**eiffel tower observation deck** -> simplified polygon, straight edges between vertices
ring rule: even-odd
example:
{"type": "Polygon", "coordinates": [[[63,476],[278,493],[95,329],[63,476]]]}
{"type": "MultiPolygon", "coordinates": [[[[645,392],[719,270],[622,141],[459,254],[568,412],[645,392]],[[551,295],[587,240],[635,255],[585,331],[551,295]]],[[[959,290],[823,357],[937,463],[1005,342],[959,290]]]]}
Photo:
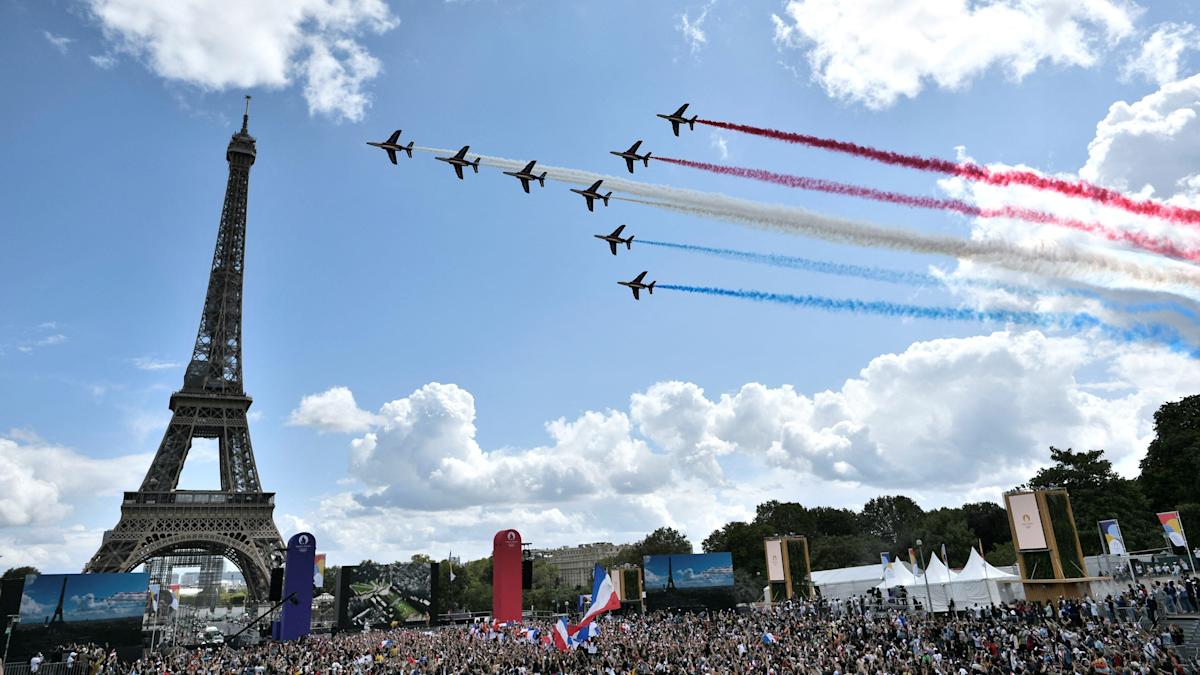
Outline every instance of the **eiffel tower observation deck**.
{"type": "Polygon", "coordinates": [[[249,174],[256,157],[256,141],[248,132],[249,96],[241,130],[233,135],[227,148],[228,180],[200,325],[181,389],[170,396],[169,407],[174,413],[139,490],[125,493],[117,526],[106,533],[99,550],[86,565],[85,572],[129,572],[152,558],[182,553],[226,556],[240,569],[247,583],[247,601],[253,605],[268,599],[271,568],[277,566],[283,543],[273,520],[274,493],[263,492],[250,441],[247,413],[252,401],[243,388],[242,339],[243,284],[249,174]],[[220,491],[178,490],[179,478],[194,438],[216,438],[219,445],[220,491]]]}

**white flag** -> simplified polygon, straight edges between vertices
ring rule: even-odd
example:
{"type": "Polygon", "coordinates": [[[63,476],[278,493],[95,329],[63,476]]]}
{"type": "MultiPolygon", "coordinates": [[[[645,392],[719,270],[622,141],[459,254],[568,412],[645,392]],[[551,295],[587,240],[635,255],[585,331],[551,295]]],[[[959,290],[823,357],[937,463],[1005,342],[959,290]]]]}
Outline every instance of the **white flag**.
{"type": "Polygon", "coordinates": [[[453,582],[455,578],[453,567],[453,561],[452,550],[448,556],[447,561],[450,567],[449,570],[449,581],[453,582]]]}

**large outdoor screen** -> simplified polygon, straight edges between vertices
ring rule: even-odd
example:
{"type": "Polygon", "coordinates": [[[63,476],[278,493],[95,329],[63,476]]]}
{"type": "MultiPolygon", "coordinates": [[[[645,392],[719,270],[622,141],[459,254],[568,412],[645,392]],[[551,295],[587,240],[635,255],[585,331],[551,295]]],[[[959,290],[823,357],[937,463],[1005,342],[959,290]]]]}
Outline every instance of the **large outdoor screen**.
{"type": "Polygon", "coordinates": [[[648,608],[715,608],[732,606],[735,602],[733,567],[731,554],[727,552],[716,553],[657,555],[645,556],[643,560],[644,586],[648,608]]]}
{"type": "Polygon", "coordinates": [[[431,597],[431,565],[427,563],[402,563],[384,564],[367,563],[354,566],[340,567],[337,598],[338,625],[341,629],[409,623],[429,620],[431,597]]]}
{"type": "Polygon", "coordinates": [[[26,661],[40,651],[48,660],[57,648],[73,644],[94,644],[115,648],[122,660],[134,660],[141,657],[143,622],[148,603],[149,574],[143,573],[106,573],[102,574],[30,575],[25,579],[18,622],[13,634],[9,660],[26,661]]]}

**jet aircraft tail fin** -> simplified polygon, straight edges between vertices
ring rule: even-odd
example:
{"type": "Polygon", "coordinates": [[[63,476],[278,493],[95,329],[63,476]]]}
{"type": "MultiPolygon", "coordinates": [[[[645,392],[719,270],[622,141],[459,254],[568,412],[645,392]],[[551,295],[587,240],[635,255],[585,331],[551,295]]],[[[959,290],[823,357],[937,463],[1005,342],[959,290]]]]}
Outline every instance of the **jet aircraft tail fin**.
{"type": "Polygon", "coordinates": [[[544,182],[547,175],[547,172],[542,172],[542,173],[537,179],[542,187],[544,187],[544,182]]]}
{"type": "Polygon", "coordinates": [[[606,207],[608,206],[609,199],[613,193],[611,191],[602,196],[602,199],[606,207]]]}
{"type": "Polygon", "coordinates": [[[634,235],[631,235],[626,241],[625,243],[627,247],[627,250],[631,250],[631,246],[633,242],[634,238],[634,235]]]}
{"type": "Polygon", "coordinates": [[[651,159],[651,154],[649,151],[642,159],[643,162],[645,167],[648,168],[649,162],[650,157],[651,159]]]}
{"type": "Polygon", "coordinates": [[[475,161],[471,165],[473,169],[474,173],[478,174],[481,157],[477,157],[475,161]]]}
{"type": "Polygon", "coordinates": [[[696,115],[691,118],[688,122],[689,128],[690,130],[694,130],[694,125],[698,118],[698,115],[696,115]]]}
{"type": "Polygon", "coordinates": [[[402,146],[401,149],[405,151],[410,159],[413,157],[412,152],[413,152],[414,142],[410,141],[410,143],[406,146],[402,146]]]}
{"type": "Polygon", "coordinates": [[[652,281],[648,284],[647,289],[652,296],[654,289],[656,282],[657,281],[652,281]]]}

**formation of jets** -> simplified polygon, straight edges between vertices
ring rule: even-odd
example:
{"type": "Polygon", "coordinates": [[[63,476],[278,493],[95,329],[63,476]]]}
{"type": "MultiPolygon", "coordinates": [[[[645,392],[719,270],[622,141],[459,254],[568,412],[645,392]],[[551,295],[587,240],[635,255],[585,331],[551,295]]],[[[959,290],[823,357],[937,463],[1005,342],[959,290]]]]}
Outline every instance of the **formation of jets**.
{"type": "MultiPolygon", "coordinates": [[[[412,159],[414,144],[411,140],[406,146],[399,143],[401,130],[396,129],[386,141],[367,141],[368,145],[385,150],[392,164],[397,164],[397,152],[404,152],[412,159]]],[[[438,160],[452,165],[458,178],[464,180],[464,167],[470,167],[478,175],[481,158],[477,155],[473,161],[466,159],[470,147],[465,145],[451,157],[434,157],[438,160]]],[[[520,180],[523,191],[530,194],[530,182],[535,181],[544,188],[548,172],[534,173],[535,159],[518,171],[502,171],[506,175],[512,176],[520,180]]],[[[571,188],[570,190],[584,197],[588,211],[594,211],[594,202],[599,199],[607,208],[612,191],[600,192],[603,180],[599,180],[586,189],[571,188]]],[[[635,162],[641,161],[648,169],[651,153],[647,152],[643,155],[638,153],[643,140],[638,140],[625,151],[609,151],[613,155],[623,158],[630,174],[634,173],[635,162]]],[[[692,131],[699,115],[685,116],[689,104],[685,103],[672,114],[656,114],[670,123],[675,136],[680,136],[680,124],[686,124],[692,131]]],[[[626,225],[622,224],[608,235],[597,234],[593,236],[608,244],[613,255],[617,255],[619,245],[624,244],[627,250],[631,250],[634,236],[621,237],[626,225]]],[[[640,300],[640,291],[645,290],[652,295],[656,281],[644,282],[648,272],[644,271],[633,280],[616,282],[630,289],[635,300],[640,300]]]]}
{"type": "Polygon", "coordinates": [[[464,179],[463,167],[468,166],[472,167],[475,173],[478,174],[479,168],[480,157],[476,157],[475,161],[471,162],[465,159],[466,154],[470,146],[464,145],[457,154],[451,157],[436,157],[437,160],[444,161],[450,164],[454,167],[457,176],[460,180],[464,179]]]}
{"type": "Polygon", "coordinates": [[[609,235],[594,235],[594,237],[608,242],[613,256],[617,256],[617,244],[626,244],[627,250],[631,250],[631,246],[634,239],[634,234],[624,239],[620,235],[626,226],[622,224],[609,235]]]}
{"type": "Polygon", "coordinates": [[[393,133],[386,141],[378,142],[367,142],[368,145],[384,149],[386,151],[391,163],[397,164],[396,155],[397,150],[406,152],[409,158],[412,158],[413,141],[406,146],[398,144],[398,140],[402,130],[397,129],[393,133]]]}

